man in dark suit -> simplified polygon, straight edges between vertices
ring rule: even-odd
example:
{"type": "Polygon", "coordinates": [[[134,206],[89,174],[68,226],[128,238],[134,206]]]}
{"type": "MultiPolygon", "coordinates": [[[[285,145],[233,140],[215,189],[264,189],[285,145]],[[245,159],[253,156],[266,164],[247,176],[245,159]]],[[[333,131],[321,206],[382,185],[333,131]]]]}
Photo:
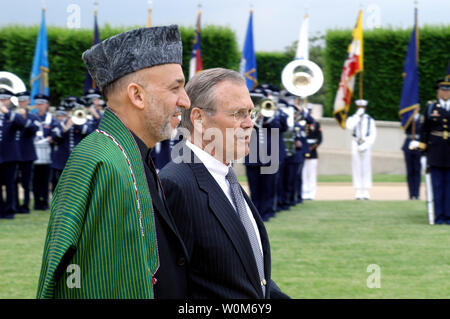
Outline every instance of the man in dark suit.
{"type": "Polygon", "coordinates": [[[189,274],[188,291],[189,298],[288,298],[271,279],[270,247],[267,232],[256,208],[238,183],[231,165],[232,161],[242,158],[249,152],[249,144],[255,116],[253,111],[254,107],[243,77],[237,72],[219,68],[198,72],[188,83],[186,89],[193,107],[182,111],[182,125],[190,134],[188,140],[177,145],[177,152],[183,152],[181,156],[175,158],[161,170],[160,176],[171,212],[188,251],[189,274]]]}

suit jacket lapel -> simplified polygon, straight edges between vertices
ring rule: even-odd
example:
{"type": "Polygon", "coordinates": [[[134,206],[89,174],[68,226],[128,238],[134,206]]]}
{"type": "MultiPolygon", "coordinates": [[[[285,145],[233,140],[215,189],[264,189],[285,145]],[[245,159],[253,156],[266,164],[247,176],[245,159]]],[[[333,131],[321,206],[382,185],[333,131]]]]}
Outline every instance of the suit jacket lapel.
{"type": "Polygon", "coordinates": [[[214,214],[221,224],[230,241],[231,241],[241,260],[241,262],[247,273],[258,294],[263,298],[256,264],[252,249],[245,229],[242,224],[235,210],[222,190],[203,164],[194,156],[197,162],[193,161],[189,164],[197,180],[199,187],[208,194],[208,204],[214,214]]]}

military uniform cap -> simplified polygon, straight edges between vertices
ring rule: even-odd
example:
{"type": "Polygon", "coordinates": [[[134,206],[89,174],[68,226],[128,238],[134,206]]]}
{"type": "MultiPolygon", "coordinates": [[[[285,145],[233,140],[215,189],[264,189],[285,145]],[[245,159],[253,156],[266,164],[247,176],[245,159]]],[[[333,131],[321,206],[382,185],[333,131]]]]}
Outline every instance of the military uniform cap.
{"type": "Polygon", "coordinates": [[[5,88],[0,88],[0,100],[6,100],[11,98],[14,94],[12,92],[5,88]]]}
{"type": "Polygon", "coordinates": [[[182,44],[178,26],[172,25],[168,26],[144,28],[136,29],[119,34],[109,38],[97,44],[82,54],[82,58],[86,65],[89,73],[101,91],[107,86],[107,85],[124,76],[142,69],[158,65],[173,63],[178,64],[182,64],[182,44]]]}
{"type": "Polygon", "coordinates": [[[30,93],[27,91],[22,91],[24,92],[19,92],[14,95],[17,97],[18,101],[25,101],[30,99],[30,93]]]}
{"type": "Polygon", "coordinates": [[[44,94],[38,94],[34,96],[34,100],[36,104],[42,104],[49,103],[49,99],[50,100],[49,96],[48,96],[44,94]]]}
{"type": "Polygon", "coordinates": [[[364,106],[364,107],[368,105],[368,101],[363,99],[357,99],[359,100],[355,100],[355,105],[360,106],[364,106]]]}
{"type": "Polygon", "coordinates": [[[450,90],[450,75],[447,75],[447,76],[436,81],[436,89],[446,90],[450,90]]]}

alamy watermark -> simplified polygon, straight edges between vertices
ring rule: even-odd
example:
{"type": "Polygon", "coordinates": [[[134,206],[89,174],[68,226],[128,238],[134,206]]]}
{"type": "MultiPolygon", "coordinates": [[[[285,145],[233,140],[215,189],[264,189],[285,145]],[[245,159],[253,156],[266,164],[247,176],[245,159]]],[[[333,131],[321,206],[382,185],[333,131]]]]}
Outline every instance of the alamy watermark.
{"type": "Polygon", "coordinates": [[[366,284],[368,288],[381,288],[381,268],[379,265],[375,264],[371,264],[367,266],[366,272],[371,273],[368,277],[366,281],[366,284]]]}

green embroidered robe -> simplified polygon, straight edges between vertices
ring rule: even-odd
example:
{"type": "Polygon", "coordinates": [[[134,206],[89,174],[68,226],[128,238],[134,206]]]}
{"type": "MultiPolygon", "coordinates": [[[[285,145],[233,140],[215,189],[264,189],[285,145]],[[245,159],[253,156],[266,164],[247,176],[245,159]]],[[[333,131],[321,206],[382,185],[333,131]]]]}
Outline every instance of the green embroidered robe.
{"type": "Polygon", "coordinates": [[[152,278],[158,267],[158,258],[155,226],[150,195],[139,150],[130,132],[111,110],[107,109],[104,114],[99,129],[112,136],[122,149],[108,136],[97,131],[84,138],[73,151],[63,172],[52,200],[51,211],[44,250],[42,265],[37,294],[37,298],[153,298],[152,278]],[[134,184],[130,166],[136,179],[134,184]],[[137,195],[139,199],[141,212],[139,212],[137,195]],[[128,163],[123,151],[128,157],[128,163]]]}

